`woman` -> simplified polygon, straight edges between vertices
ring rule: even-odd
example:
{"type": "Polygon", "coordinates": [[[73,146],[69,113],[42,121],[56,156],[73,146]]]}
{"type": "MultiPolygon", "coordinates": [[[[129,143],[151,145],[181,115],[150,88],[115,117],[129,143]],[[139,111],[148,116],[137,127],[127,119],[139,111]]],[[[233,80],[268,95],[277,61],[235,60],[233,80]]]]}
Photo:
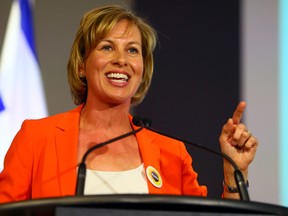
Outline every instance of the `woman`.
{"type": "MultiPolygon", "coordinates": [[[[95,9],[88,13],[83,17],[73,45],[68,65],[68,79],[74,101],[78,107],[70,111],[46,118],[37,120],[26,120],[15,137],[5,159],[4,169],[0,176],[0,202],[7,202],[37,198],[48,197],[67,196],[75,194],[77,166],[88,149],[94,145],[136,129],[131,121],[132,117],[129,113],[130,106],[141,102],[146,94],[150,85],[153,71],[153,53],[156,43],[156,34],[154,29],[140,18],[119,6],[108,6],[95,9]]],[[[143,194],[171,194],[207,196],[207,187],[198,185],[197,176],[191,165],[192,160],[183,143],[144,129],[135,135],[120,140],[98,149],[91,153],[86,160],[87,168],[87,174],[84,194],[138,193],[143,194]]],[[[254,158],[258,143],[256,139],[248,132],[244,124],[240,123],[245,107],[245,102],[240,102],[233,116],[224,126],[219,139],[222,151],[232,157],[238,165],[247,181],[248,175],[248,166],[254,158]]],[[[236,187],[233,174],[234,170],[225,160],[224,165],[224,182],[230,186],[224,188],[236,187]]],[[[229,198],[239,198],[239,193],[230,193],[234,190],[224,190],[223,196],[229,198]]]]}

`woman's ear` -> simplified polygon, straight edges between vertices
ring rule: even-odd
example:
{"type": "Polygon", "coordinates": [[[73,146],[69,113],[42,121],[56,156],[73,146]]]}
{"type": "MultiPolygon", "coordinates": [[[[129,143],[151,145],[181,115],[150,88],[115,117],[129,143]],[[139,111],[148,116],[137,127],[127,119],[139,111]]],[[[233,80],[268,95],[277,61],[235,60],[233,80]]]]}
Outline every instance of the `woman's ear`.
{"type": "Polygon", "coordinates": [[[85,74],[83,64],[81,64],[78,68],[78,75],[80,78],[84,78],[85,76],[85,74]]]}

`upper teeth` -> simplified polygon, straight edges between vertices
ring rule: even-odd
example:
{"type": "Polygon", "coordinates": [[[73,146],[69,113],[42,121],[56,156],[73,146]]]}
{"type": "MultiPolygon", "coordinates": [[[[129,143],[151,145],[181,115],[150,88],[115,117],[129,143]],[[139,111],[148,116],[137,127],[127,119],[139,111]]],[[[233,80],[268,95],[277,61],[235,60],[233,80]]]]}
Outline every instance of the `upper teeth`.
{"type": "Polygon", "coordinates": [[[111,73],[106,76],[109,78],[118,78],[119,80],[119,78],[128,80],[128,76],[126,74],[118,73],[111,73]]]}

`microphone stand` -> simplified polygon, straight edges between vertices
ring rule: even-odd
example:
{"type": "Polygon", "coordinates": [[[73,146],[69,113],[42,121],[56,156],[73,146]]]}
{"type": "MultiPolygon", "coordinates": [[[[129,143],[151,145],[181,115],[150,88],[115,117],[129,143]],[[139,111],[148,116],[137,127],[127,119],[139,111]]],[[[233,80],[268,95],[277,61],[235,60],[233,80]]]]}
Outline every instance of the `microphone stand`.
{"type": "Polygon", "coordinates": [[[173,139],[178,140],[184,143],[186,143],[199,148],[202,149],[206,150],[222,157],[229,161],[229,163],[233,166],[234,170],[234,176],[237,186],[237,187],[241,200],[245,200],[248,201],[250,200],[249,195],[245,181],[242,173],[239,169],[235,162],[226,154],[225,153],[216,151],[212,149],[206,147],[200,144],[193,142],[174,136],[165,133],[152,128],[151,127],[151,121],[148,119],[142,119],[139,117],[135,117],[133,118],[133,122],[136,126],[140,125],[146,129],[162,135],[165,136],[169,137],[173,139]]]}
{"type": "Polygon", "coordinates": [[[143,129],[144,127],[142,126],[136,130],[134,130],[125,134],[119,136],[111,139],[107,141],[95,145],[88,149],[84,155],[83,155],[80,165],[79,163],[77,178],[76,188],[76,192],[75,195],[78,196],[82,196],[84,195],[84,191],[86,175],[86,160],[89,154],[93,151],[106,145],[124,138],[137,133],[143,129]]]}

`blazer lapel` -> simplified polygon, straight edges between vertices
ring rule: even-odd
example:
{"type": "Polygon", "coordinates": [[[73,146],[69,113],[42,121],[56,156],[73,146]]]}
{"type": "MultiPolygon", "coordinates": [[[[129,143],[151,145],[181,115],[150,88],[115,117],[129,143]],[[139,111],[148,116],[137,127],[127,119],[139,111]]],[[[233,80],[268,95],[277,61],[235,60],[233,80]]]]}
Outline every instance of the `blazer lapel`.
{"type": "Polygon", "coordinates": [[[60,194],[62,196],[71,195],[75,194],[76,185],[77,163],[77,152],[78,142],[79,126],[79,122],[80,112],[83,106],[78,106],[77,108],[71,111],[66,113],[56,126],[56,137],[55,146],[57,155],[58,163],[58,178],[60,194]]]}
{"type": "Polygon", "coordinates": [[[164,191],[165,186],[165,182],[163,182],[162,174],[160,163],[160,148],[152,142],[156,137],[154,134],[149,132],[145,129],[144,129],[137,134],[136,134],[141,154],[144,164],[145,169],[145,173],[148,184],[148,189],[150,194],[156,194],[163,193],[164,191]]]}

